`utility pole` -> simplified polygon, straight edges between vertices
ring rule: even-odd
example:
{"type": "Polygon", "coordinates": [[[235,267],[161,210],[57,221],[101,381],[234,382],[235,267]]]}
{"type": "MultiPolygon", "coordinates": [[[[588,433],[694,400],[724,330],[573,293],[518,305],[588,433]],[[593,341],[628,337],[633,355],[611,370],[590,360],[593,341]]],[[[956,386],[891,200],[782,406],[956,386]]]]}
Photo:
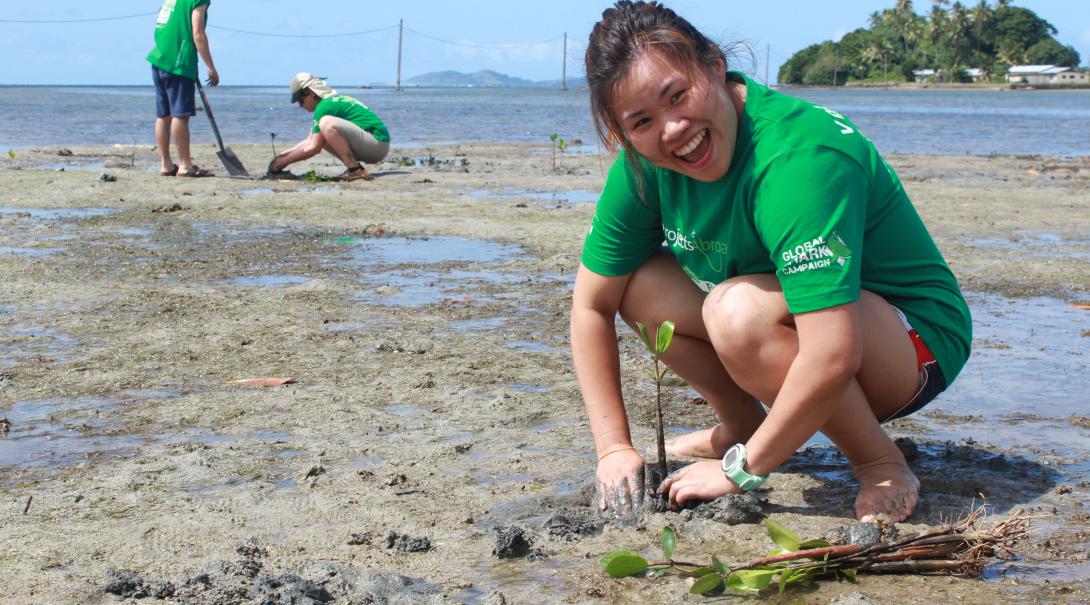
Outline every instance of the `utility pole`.
{"type": "Polygon", "coordinates": [[[766,63],[765,76],[764,80],[766,86],[769,85],[769,75],[770,53],[770,43],[766,47],[766,63]]]}
{"type": "Polygon", "coordinates": [[[567,39],[567,34],[568,33],[564,32],[563,44],[562,65],[562,90],[567,91],[568,89],[566,81],[566,77],[567,39]]]}
{"type": "Polygon", "coordinates": [[[401,75],[402,53],[403,31],[403,19],[399,19],[399,37],[397,61],[396,91],[401,91],[401,75]]]}

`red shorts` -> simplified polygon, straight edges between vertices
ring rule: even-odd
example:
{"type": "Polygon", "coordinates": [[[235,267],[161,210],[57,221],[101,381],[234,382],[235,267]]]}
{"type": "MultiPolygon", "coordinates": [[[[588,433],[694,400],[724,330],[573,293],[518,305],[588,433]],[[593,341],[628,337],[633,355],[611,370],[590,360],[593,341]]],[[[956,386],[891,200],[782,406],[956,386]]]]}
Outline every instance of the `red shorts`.
{"type": "Polygon", "coordinates": [[[903,313],[894,307],[899,314],[916,351],[918,372],[920,377],[920,385],[915,395],[901,408],[881,421],[885,422],[907,416],[918,411],[924,407],[946,388],[945,378],[932,352],[917,331],[911,326],[903,313]]]}

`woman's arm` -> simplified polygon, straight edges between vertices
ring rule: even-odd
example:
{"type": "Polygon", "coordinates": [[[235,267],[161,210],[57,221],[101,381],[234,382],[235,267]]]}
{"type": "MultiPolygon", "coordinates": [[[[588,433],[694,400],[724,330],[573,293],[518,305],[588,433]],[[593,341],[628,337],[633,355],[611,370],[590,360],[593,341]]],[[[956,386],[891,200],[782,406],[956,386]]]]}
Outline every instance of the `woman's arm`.
{"type": "Polygon", "coordinates": [[[321,152],[324,147],[324,136],[320,133],[311,133],[309,137],[279,154],[271,161],[267,169],[268,172],[273,173],[279,172],[285,169],[289,165],[309,158],[321,152]]]}
{"type": "Polygon", "coordinates": [[[799,350],[766,419],[746,444],[748,459],[747,470],[752,474],[765,475],[777,468],[825,425],[836,411],[859,369],[862,359],[862,332],[859,316],[859,302],[854,302],[826,309],[795,315],[795,321],[799,344],[799,350]]]}
{"type": "Polygon", "coordinates": [[[577,275],[571,317],[571,343],[574,363],[595,444],[598,460],[596,476],[600,508],[613,508],[617,514],[629,514],[643,499],[642,473],[644,461],[632,444],[621,391],[619,360],[615,323],[618,310],[629,280],[629,276],[613,277],[600,276],[581,266],[577,275]]]}
{"type": "MultiPolygon", "coordinates": [[[[747,454],[746,471],[754,475],[766,475],[773,471],[827,423],[842,402],[849,387],[860,366],[862,355],[862,341],[858,301],[822,310],[796,315],[795,319],[799,348],[767,417],[746,444],[747,454]]],[[[723,475],[719,460],[694,463],[672,475],[660,487],[660,491],[668,493],[671,504],[678,506],[690,500],[711,500],[740,489],[723,475]]]]}

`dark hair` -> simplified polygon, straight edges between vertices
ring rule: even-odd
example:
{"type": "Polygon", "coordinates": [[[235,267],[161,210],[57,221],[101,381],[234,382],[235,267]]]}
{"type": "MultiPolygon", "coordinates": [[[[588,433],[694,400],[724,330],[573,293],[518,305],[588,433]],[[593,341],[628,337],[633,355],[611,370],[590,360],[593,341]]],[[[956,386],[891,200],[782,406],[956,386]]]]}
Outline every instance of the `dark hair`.
{"type": "Polygon", "coordinates": [[[621,126],[613,115],[613,96],[616,86],[627,73],[630,66],[645,52],[651,48],[663,53],[684,69],[689,69],[698,64],[709,70],[718,62],[726,63],[726,56],[722,49],[701,33],[686,20],[658,2],[620,0],[613,7],[606,9],[591,33],[585,57],[585,68],[590,94],[591,109],[598,135],[608,149],[613,152],[619,144],[629,152],[631,159],[635,160],[635,153],[621,126]]]}

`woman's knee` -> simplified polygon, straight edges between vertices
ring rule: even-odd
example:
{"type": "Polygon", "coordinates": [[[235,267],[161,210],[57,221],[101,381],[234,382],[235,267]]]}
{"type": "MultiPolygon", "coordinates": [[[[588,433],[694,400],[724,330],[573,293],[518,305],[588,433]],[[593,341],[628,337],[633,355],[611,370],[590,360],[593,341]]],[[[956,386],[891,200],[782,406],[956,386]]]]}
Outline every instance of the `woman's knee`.
{"type": "Polygon", "coordinates": [[[732,348],[744,350],[747,343],[764,338],[772,326],[782,326],[789,318],[778,282],[770,275],[748,275],[733,278],[719,284],[707,295],[701,310],[702,319],[713,342],[718,338],[732,343],[732,348]]]}

